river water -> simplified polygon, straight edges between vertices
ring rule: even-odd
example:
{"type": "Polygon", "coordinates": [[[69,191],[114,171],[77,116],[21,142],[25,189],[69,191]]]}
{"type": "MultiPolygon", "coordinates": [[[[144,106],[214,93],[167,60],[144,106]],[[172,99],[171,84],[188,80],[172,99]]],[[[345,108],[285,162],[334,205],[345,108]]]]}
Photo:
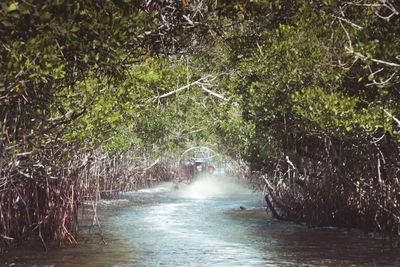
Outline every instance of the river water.
{"type": "Polygon", "coordinates": [[[360,231],[331,228],[313,228],[276,220],[266,213],[262,194],[249,189],[232,179],[221,177],[206,177],[188,185],[182,185],[178,188],[172,183],[164,183],[152,188],[123,194],[120,200],[101,202],[99,207],[102,214],[102,227],[107,245],[102,244],[96,230],[90,232],[84,227],[81,233],[79,245],[70,248],[52,249],[46,253],[41,251],[37,244],[29,248],[10,252],[0,265],[7,266],[400,266],[400,249],[391,249],[380,240],[370,238],[360,231]]]}

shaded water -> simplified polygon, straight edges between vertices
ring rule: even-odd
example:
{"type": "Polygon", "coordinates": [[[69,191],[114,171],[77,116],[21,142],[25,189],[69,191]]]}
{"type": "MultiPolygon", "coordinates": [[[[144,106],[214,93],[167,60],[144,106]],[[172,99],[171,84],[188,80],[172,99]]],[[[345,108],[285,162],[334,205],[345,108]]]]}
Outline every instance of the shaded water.
{"type": "Polygon", "coordinates": [[[382,249],[382,241],[371,239],[359,232],[332,228],[311,228],[275,220],[265,212],[262,194],[254,192],[225,177],[201,179],[188,186],[182,185],[177,190],[172,183],[165,183],[153,188],[124,194],[122,200],[101,202],[101,210],[106,216],[103,220],[103,229],[108,245],[102,245],[96,234],[83,232],[78,247],[54,250],[44,254],[38,247],[13,252],[2,263],[6,266],[181,266],[337,266],[400,266],[400,251],[396,249],[382,249]],[[242,211],[241,206],[247,208],[242,211]]]}

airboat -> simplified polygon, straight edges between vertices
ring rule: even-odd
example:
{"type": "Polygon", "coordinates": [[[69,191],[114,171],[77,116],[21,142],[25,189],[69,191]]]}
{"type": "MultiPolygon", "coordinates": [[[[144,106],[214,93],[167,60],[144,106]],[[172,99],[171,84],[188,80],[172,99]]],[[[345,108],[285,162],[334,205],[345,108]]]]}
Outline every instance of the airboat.
{"type": "Polygon", "coordinates": [[[180,186],[177,184],[188,184],[192,182],[197,178],[201,176],[212,175],[214,176],[216,168],[214,163],[218,158],[218,154],[210,148],[206,147],[191,147],[182,153],[179,162],[179,174],[176,180],[177,186],[178,187],[180,186]]]}

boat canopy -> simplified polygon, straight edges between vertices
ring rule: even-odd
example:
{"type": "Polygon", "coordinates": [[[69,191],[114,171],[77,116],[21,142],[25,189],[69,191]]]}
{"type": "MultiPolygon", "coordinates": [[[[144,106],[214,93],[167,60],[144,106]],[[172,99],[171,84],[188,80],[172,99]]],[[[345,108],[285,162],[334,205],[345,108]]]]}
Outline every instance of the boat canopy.
{"type": "Polygon", "coordinates": [[[218,155],[216,152],[211,149],[207,147],[202,147],[198,146],[200,147],[192,147],[188,149],[181,154],[181,160],[187,161],[188,160],[192,160],[195,162],[208,162],[218,155]]]}

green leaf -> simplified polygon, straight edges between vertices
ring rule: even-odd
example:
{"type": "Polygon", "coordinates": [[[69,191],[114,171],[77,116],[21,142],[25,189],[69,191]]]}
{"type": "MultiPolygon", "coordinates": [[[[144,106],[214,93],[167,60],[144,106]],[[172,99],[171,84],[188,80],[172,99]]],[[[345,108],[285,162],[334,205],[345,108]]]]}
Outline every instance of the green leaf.
{"type": "Polygon", "coordinates": [[[79,27],[77,25],[73,25],[73,26],[71,30],[72,32],[76,32],[79,31],[79,27]]]}
{"type": "Polygon", "coordinates": [[[9,27],[13,25],[8,21],[2,21],[2,24],[7,27],[9,27]]]}
{"type": "Polygon", "coordinates": [[[17,10],[18,8],[18,4],[17,3],[14,3],[10,4],[10,5],[7,10],[7,12],[11,12],[17,10]]]}

